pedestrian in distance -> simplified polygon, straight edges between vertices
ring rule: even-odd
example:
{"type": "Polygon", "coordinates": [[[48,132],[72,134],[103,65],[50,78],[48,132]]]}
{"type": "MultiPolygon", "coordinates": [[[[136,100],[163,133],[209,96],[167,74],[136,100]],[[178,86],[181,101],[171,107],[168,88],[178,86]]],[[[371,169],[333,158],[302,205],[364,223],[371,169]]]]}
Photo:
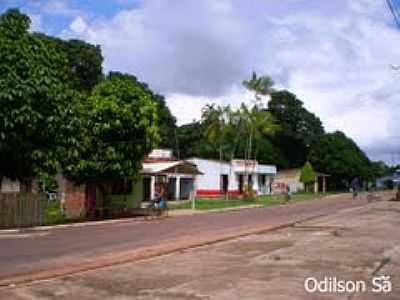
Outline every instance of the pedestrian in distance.
{"type": "Polygon", "coordinates": [[[350,185],[353,197],[353,199],[357,198],[359,189],[360,189],[360,185],[358,177],[356,177],[352,180],[350,185]]]}
{"type": "Polygon", "coordinates": [[[284,194],[285,196],[285,202],[289,202],[291,200],[290,189],[289,185],[286,185],[284,194]]]}

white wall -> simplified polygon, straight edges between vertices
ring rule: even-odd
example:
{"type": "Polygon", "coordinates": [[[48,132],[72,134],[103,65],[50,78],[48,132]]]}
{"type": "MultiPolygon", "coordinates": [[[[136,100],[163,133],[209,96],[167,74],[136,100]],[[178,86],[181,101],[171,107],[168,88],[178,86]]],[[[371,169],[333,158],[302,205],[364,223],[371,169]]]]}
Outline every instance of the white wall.
{"type": "Polygon", "coordinates": [[[0,185],[0,191],[4,193],[11,193],[20,192],[21,187],[20,186],[20,182],[17,180],[15,180],[15,181],[5,177],[3,177],[1,182],[0,185]]]}
{"type": "MultiPolygon", "coordinates": [[[[198,168],[203,174],[196,177],[196,189],[201,190],[220,190],[220,175],[228,175],[229,184],[228,189],[230,191],[238,191],[239,188],[238,177],[237,173],[235,173],[235,168],[231,166],[231,164],[227,162],[220,162],[217,160],[212,160],[197,158],[191,158],[186,161],[196,164],[198,168]]],[[[264,170],[267,176],[275,176],[276,172],[276,167],[268,165],[258,165],[257,169],[264,170]]],[[[253,183],[253,188],[258,190],[258,178],[261,174],[252,173],[253,183]]],[[[244,178],[244,184],[247,184],[247,178],[244,178]]]]}
{"type": "MultiPolygon", "coordinates": [[[[237,183],[235,187],[236,180],[234,176],[230,175],[230,164],[226,162],[220,162],[216,160],[212,160],[197,158],[191,158],[186,160],[197,165],[199,171],[203,173],[203,175],[198,175],[196,178],[196,188],[202,190],[220,190],[220,175],[228,175],[229,185],[229,190],[237,189],[237,183]]],[[[233,169],[232,172],[233,175],[233,169]]]]}

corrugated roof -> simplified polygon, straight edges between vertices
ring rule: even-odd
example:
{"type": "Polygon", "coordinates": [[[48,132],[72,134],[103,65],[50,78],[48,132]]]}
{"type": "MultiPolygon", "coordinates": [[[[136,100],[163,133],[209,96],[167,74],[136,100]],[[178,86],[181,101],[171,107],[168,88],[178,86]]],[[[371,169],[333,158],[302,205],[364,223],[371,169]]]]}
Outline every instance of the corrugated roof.
{"type": "Polygon", "coordinates": [[[185,171],[182,171],[182,169],[177,171],[178,173],[180,172],[190,174],[202,174],[198,169],[196,165],[190,162],[180,160],[182,161],[176,161],[154,162],[147,162],[143,163],[143,168],[141,172],[143,174],[159,174],[164,172],[169,173],[167,172],[171,172],[171,169],[176,167],[185,169],[185,171]]]}
{"type": "Polygon", "coordinates": [[[150,174],[154,173],[158,173],[168,169],[172,167],[174,167],[180,164],[182,162],[180,161],[169,161],[167,162],[161,162],[147,163],[143,163],[143,168],[142,173],[150,174]]]}

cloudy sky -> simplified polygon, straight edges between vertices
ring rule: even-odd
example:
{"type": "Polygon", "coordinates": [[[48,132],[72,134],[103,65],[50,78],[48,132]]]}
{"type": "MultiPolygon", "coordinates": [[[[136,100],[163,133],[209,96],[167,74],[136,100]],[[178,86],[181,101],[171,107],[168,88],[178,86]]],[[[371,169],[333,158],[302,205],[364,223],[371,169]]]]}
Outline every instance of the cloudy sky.
{"type": "Polygon", "coordinates": [[[201,107],[210,102],[235,105],[250,101],[251,96],[241,86],[242,80],[248,78],[253,70],[260,74],[268,74],[272,76],[278,87],[288,89],[298,95],[308,109],[317,114],[322,120],[327,131],[342,130],[356,141],[372,159],[382,159],[390,163],[400,161],[400,119],[399,115],[400,71],[394,71],[389,65],[400,64],[400,29],[396,27],[384,0],[159,0],[0,0],[0,12],[9,7],[18,7],[32,17],[33,29],[64,38],[80,38],[102,46],[105,62],[105,70],[116,70],[132,73],[150,84],[153,89],[165,95],[171,110],[177,118],[180,125],[199,118],[201,107]]]}

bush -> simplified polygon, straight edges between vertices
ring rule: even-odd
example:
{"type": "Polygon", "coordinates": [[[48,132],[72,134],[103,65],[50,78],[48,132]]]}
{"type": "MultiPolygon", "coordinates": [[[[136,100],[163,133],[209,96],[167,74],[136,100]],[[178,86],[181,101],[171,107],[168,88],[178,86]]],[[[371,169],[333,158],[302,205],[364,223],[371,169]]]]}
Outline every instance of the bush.
{"type": "Polygon", "coordinates": [[[47,204],[44,222],[46,226],[47,225],[51,225],[66,223],[66,219],[64,215],[61,210],[61,205],[60,201],[54,200],[53,201],[49,201],[47,204]]]}
{"type": "Polygon", "coordinates": [[[244,190],[243,199],[245,201],[250,202],[254,202],[256,200],[257,194],[252,188],[246,185],[244,190]]]}

